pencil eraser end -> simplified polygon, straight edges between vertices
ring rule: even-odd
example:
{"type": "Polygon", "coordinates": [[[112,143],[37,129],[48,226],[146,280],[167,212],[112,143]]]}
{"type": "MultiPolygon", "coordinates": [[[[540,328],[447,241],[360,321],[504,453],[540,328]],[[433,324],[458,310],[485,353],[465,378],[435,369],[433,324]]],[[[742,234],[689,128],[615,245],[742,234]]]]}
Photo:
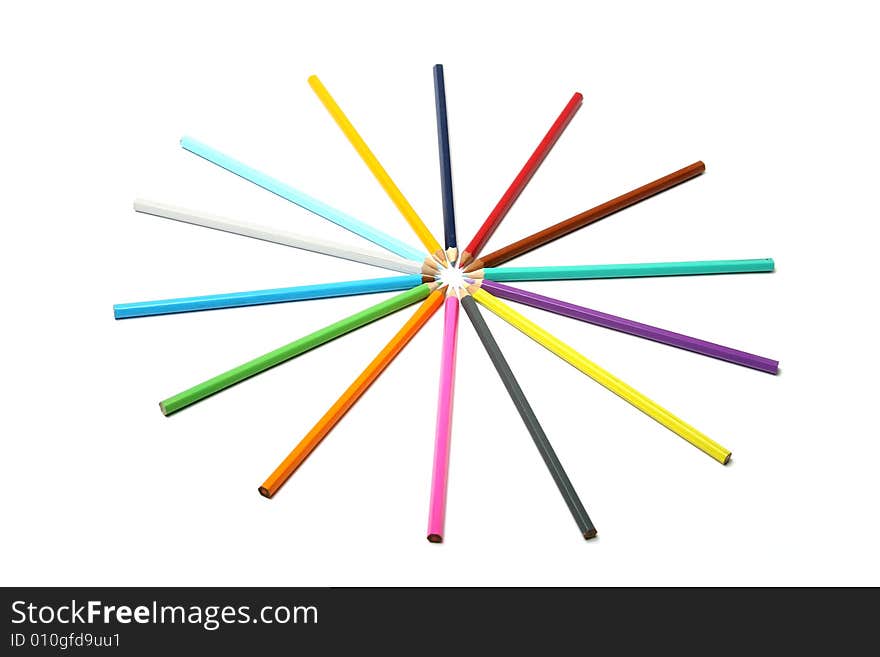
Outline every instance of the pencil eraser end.
{"type": "Polygon", "coordinates": [[[167,417],[169,413],[167,412],[164,401],[159,403],[160,411],[161,411],[163,415],[167,417]]]}
{"type": "Polygon", "coordinates": [[[432,543],[442,543],[443,539],[441,535],[434,533],[435,534],[430,534],[427,536],[427,540],[432,543]]]}
{"type": "Polygon", "coordinates": [[[595,528],[593,528],[583,533],[584,538],[585,540],[589,540],[594,538],[597,536],[597,532],[595,528]]]}
{"type": "Polygon", "coordinates": [[[267,488],[261,485],[258,489],[259,494],[264,497],[270,500],[272,496],[267,488]]]}

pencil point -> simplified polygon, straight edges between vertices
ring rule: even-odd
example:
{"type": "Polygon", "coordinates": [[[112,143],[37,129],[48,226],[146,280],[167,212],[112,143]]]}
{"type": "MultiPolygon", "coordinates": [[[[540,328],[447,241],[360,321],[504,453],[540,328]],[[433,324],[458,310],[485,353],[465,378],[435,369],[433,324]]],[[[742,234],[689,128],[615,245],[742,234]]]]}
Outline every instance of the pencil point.
{"type": "Polygon", "coordinates": [[[437,534],[430,534],[427,536],[427,540],[432,543],[438,543],[438,544],[443,542],[443,538],[441,535],[437,534]]]}
{"type": "Polygon", "coordinates": [[[448,247],[445,253],[449,266],[455,266],[458,255],[458,251],[456,247],[448,247]]]}
{"type": "Polygon", "coordinates": [[[464,251],[461,255],[459,262],[459,267],[465,268],[472,258],[472,255],[468,251],[464,251]]]}
{"type": "Polygon", "coordinates": [[[467,272],[471,278],[476,279],[483,279],[485,276],[485,269],[482,268],[467,272]]]}
{"type": "Polygon", "coordinates": [[[471,262],[466,266],[462,266],[465,273],[470,273],[476,270],[483,268],[483,264],[480,259],[476,259],[471,262]]]}

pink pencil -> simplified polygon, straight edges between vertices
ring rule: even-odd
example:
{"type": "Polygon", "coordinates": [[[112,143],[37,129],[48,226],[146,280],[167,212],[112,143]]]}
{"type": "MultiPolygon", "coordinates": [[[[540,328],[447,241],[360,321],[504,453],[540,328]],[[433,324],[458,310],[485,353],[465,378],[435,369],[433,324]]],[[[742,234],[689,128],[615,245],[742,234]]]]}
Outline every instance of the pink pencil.
{"type": "Polygon", "coordinates": [[[453,402],[455,371],[459,302],[457,296],[448,296],[445,302],[444,315],[444,330],[441,361],[441,366],[432,481],[427,540],[433,543],[441,543],[443,539],[445,516],[453,402]]]}

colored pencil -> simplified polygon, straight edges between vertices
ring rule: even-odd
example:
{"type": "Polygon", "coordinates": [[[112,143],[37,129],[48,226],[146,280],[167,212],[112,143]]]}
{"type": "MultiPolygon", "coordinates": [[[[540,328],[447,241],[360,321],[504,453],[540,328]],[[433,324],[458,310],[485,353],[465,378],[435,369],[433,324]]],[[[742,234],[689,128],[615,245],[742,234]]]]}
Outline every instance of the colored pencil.
{"type": "Polygon", "coordinates": [[[242,292],[226,293],[159,300],[114,304],[114,319],[122,319],[209,310],[288,302],[404,290],[422,284],[422,275],[411,275],[328,283],[242,292]]]}
{"type": "Polygon", "coordinates": [[[473,298],[466,291],[462,291],[461,303],[506,389],[567,506],[584,538],[589,539],[595,537],[597,533],[592,522],[527,399],[473,298]]]}
{"type": "Polygon", "coordinates": [[[266,241],[404,273],[425,273],[424,266],[412,260],[388,255],[378,251],[310,237],[289,231],[256,224],[243,220],[221,216],[153,201],[138,199],[134,201],[134,209],[138,212],[266,241]]]}
{"type": "Polygon", "coordinates": [[[160,402],[160,408],[166,416],[176,412],[244,380],[291,359],[378,319],[424,299],[440,284],[425,283],[345,318],[203,382],[160,402]]]}
{"type": "Polygon", "coordinates": [[[685,335],[602,312],[485,279],[480,287],[497,297],[607,328],[729,362],[772,374],[778,374],[778,361],[685,335]]]}
{"type": "Polygon", "coordinates": [[[316,75],[312,75],[308,80],[309,85],[382,187],[429,252],[439,258],[445,260],[445,254],[439,243],[407,200],[326,88],[316,75]]]}
{"type": "Polygon", "coordinates": [[[465,267],[466,272],[486,267],[495,267],[597,221],[680,184],[705,172],[704,162],[698,161],[686,167],[595,207],[533,234],[476,260],[465,267]]]}
{"type": "Polygon", "coordinates": [[[271,498],[298,468],[360,398],[443,303],[444,295],[443,290],[434,290],[404,325],[305,436],[258,489],[263,497],[271,498]]]}
{"type": "Polygon", "coordinates": [[[539,168],[583,103],[583,94],[575,92],[537,147],[486,219],[462,254],[461,265],[466,266],[473,258],[477,257],[539,168]]]}
{"type": "Polygon", "coordinates": [[[455,372],[459,302],[457,296],[447,296],[444,311],[444,329],[441,359],[440,380],[431,489],[427,541],[434,543],[443,542],[444,532],[450,448],[455,372]]]}
{"type": "Polygon", "coordinates": [[[772,258],[756,259],[697,261],[588,265],[529,267],[489,267],[469,272],[469,276],[503,282],[552,280],[593,279],[672,276],[769,272],[774,271],[774,262],[772,258]]]}
{"type": "Polygon", "coordinates": [[[183,137],[180,142],[183,148],[234,174],[311,212],[403,258],[421,262],[425,256],[424,252],[402,241],[292,187],[233,158],[193,138],[183,137]]]}
{"type": "Polygon", "coordinates": [[[726,464],[730,460],[731,452],[644,395],[599,366],[489,293],[475,285],[469,285],[468,289],[476,301],[549,350],[582,372],[643,412],[722,464],[726,464]]]}
{"type": "Polygon", "coordinates": [[[447,260],[451,263],[455,262],[458,257],[452,178],[447,109],[444,72],[442,64],[436,64],[433,69],[433,73],[438,141],[438,147],[441,181],[441,190],[445,243],[447,260]]]}

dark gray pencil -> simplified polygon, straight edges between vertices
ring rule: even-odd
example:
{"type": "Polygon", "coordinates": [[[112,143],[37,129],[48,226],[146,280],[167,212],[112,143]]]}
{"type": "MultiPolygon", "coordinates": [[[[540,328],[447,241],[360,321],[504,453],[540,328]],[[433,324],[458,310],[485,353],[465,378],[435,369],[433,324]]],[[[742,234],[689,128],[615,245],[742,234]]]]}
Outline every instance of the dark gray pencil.
{"type": "Polygon", "coordinates": [[[466,291],[461,290],[461,303],[529,432],[584,538],[589,539],[597,535],[596,530],[540,424],[484,319],[474,299],[466,291]]]}

